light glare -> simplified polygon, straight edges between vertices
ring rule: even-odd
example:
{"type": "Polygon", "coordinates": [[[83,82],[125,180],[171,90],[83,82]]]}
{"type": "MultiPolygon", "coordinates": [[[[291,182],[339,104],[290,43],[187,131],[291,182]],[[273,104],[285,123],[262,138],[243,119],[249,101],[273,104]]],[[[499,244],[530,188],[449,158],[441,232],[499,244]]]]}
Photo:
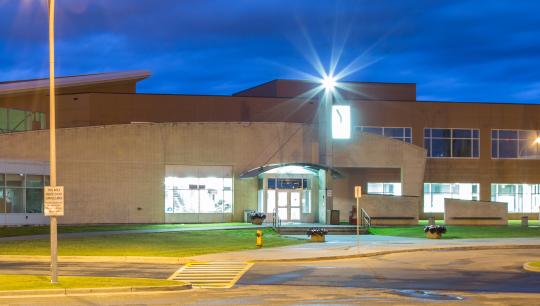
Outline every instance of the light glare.
{"type": "Polygon", "coordinates": [[[326,91],[333,91],[337,84],[336,79],[332,76],[325,76],[322,81],[322,84],[326,91]]]}

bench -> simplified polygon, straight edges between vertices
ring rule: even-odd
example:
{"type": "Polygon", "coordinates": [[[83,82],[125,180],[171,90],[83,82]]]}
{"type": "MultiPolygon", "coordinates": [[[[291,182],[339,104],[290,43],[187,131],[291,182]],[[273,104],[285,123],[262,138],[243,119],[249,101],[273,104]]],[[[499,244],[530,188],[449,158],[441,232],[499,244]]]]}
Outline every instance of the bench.
{"type": "Polygon", "coordinates": [[[371,219],[380,220],[413,220],[416,218],[412,217],[401,217],[393,216],[395,217],[390,216],[386,217],[387,216],[381,216],[379,217],[371,217],[371,219]]]}
{"type": "Polygon", "coordinates": [[[453,217],[450,219],[461,220],[502,220],[502,218],[500,217],[453,217]]]}

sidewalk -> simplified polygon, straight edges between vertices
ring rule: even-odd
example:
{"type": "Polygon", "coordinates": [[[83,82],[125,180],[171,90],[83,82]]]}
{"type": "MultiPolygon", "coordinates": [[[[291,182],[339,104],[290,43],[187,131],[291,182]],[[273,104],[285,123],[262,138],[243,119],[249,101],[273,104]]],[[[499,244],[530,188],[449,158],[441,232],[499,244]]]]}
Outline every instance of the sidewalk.
{"type": "MultiPolygon", "coordinates": [[[[360,235],[360,242],[358,247],[356,235],[327,235],[326,243],[310,243],[299,245],[253,250],[202,255],[184,259],[190,261],[253,261],[257,262],[276,261],[315,260],[373,256],[393,253],[425,250],[454,249],[489,249],[512,248],[531,248],[540,249],[540,238],[497,238],[475,239],[442,239],[408,238],[388,236],[368,235],[360,235]]],[[[301,239],[306,239],[306,236],[290,236],[301,239]]]]}

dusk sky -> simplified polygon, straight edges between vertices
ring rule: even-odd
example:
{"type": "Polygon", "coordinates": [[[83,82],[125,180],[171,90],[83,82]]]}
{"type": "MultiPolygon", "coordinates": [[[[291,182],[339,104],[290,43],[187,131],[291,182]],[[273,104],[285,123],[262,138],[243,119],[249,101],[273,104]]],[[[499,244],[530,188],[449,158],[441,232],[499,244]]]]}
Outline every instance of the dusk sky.
{"type": "MultiPolygon", "coordinates": [[[[318,74],[313,66],[314,53],[318,54],[324,66],[328,67],[332,52],[336,55],[342,51],[337,72],[350,64],[352,72],[344,80],[355,81],[417,83],[418,100],[513,102],[540,103],[540,1],[470,0],[466,1],[406,0],[354,0],[346,1],[280,0],[264,1],[242,0],[57,0],[57,75],[71,75],[124,70],[142,69],[151,71],[153,76],[139,84],[139,91],[152,93],[229,94],[276,78],[305,79],[304,73],[318,74]]],[[[0,81],[48,77],[47,20],[46,0],[0,0],[0,81]]]]}

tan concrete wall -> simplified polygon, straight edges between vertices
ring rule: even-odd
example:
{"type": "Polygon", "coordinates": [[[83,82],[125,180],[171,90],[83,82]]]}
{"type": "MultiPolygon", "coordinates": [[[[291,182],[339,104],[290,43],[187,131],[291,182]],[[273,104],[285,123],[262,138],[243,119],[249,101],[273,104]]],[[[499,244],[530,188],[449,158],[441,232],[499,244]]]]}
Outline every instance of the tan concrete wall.
{"type": "Polygon", "coordinates": [[[508,217],[507,203],[493,202],[470,201],[466,200],[448,199],[445,199],[445,209],[444,220],[446,225],[507,225],[508,217]]]}
{"type": "Polygon", "coordinates": [[[418,217],[419,197],[403,196],[363,195],[360,200],[359,207],[364,209],[372,219],[372,225],[418,225],[418,217]]]}
{"type": "MultiPolygon", "coordinates": [[[[59,129],[57,136],[58,184],[65,186],[66,194],[65,216],[58,219],[60,223],[142,223],[240,221],[246,208],[257,209],[257,180],[234,180],[234,213],[223,215],[206,215],[164,216],[164,173],[166,164],[191,165],[232,165],[235,178],[241,172],[266,163],[297,162],[311,160],[311,145],[306,152],[303,138],[311,127],[298,124],[278,123],[243,124],[239,123],[179,123],[175,124],[137,124],[82,128],[59,129]]],[[[29,132],[0,135],[0,158],[48,161],[48,131],[29,132]]]]}

